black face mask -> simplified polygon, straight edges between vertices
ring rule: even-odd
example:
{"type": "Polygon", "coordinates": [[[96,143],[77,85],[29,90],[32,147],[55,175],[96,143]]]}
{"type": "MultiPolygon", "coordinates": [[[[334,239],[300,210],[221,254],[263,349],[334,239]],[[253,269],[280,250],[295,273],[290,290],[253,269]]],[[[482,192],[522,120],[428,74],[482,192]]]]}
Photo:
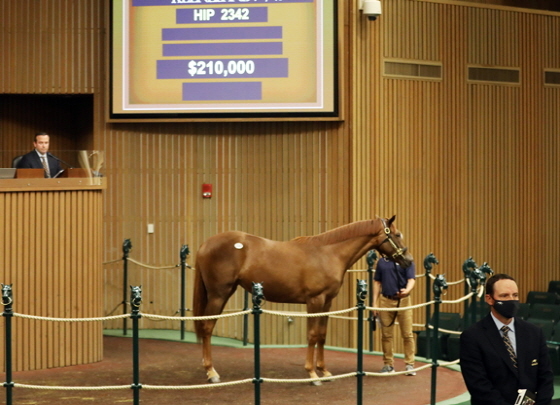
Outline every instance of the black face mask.
{"type": "Polygon", "coordinates": [[[495,300],[493,307],[499,314],[508,319],[515,317],[518,311],[519,307],[519,300],[511,300],[501,301],[495,300]]]}

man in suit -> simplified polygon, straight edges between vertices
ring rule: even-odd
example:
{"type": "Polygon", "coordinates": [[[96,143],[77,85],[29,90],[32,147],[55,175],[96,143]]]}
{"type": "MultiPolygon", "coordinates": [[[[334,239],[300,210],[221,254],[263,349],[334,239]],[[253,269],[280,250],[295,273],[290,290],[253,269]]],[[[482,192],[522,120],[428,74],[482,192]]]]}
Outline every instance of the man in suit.
{"type": "Polygon", "coordinates": [[[48,154],[50,137],[47,133],[42,132],[35,135],[34,144],[34,150],[22,156],[21,160],[17,164],[17,168],[31,168],[44,169],[46,178],[56,177],[62,170],[59,160],[49,153],[48,154]]]}
{"type": "Polygon", "coordinates": [[[460,338],[460,363],[462,375],[471,396],[471,405],[514,405],[518,394],[518,389],[526,389],[536,394],[536,405],[550,405],[554,391],[553,384],[554,378],[544,335],[539,327],[515,317],[519,304],[519,296],[517,284],[511,276],[504,274],[496,274],[487,281],[485,300],[491,308],[490,314],[463,332],[460,338]]]}

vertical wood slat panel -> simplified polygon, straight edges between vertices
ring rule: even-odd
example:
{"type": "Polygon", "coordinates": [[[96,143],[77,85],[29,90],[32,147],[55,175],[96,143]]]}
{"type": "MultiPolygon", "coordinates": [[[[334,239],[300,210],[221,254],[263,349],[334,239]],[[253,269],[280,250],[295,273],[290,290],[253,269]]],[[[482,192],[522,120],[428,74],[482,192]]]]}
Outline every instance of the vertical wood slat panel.
{"type": "MultiPolygon", "coordinates": [[[[14,298],[14,312],[31,315],[68,318],[101,316],[102,299],[101,280],[101,213],[102,199],[100,191],[77,191],[37,192],[25,190],[21,192],[0,192],[2,241],[3,245],[0,266],[0,278],[4,284],[13,284],[14,298]]],[[[95,362],[102,359],[102,322],[88,323],[60,323],[48,321],[32,320],[13,317],[13,341],[14,371],[34,370],[95,362]]],[[[4,322],[0,326],[0,340],[4,343],[4,322]]],[[[4,352],[0,357],[4,365],[4,352]]]]}

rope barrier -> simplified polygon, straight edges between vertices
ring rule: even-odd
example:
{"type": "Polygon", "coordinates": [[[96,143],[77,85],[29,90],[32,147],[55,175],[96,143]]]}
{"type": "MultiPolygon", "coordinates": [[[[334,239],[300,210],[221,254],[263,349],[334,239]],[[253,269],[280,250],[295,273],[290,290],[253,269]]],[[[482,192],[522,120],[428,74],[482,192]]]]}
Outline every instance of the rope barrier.
{"type": "MultiPolygon", "coordinates": [[[[175,268],[180,267],[180,264],[175,265],[161,266],[153,266],[142,263],[131,258],[127,258],[127,260],[140,266],[146,268],[159,270],[166,269],[171,269],[175,268]]],[[[370,269],[348,269],[346,273],[357,273],[368,272],[370,269]]],[[[448,285],[454,285],[462,283],[465,281],[465,278],[459,280],[451,282],[447,282],[448,285]]],[[[101,263],[105,265],[116,263],[121,261],[124,259],[117,259],[101,263]]],[[[426,274],[418,274],[415,278],[421,278],[426,276],[426,274]]],[[[433,280],[435,280],[435,276],[429,273],[429,277],[433,280]]],[[[190,269],[195,270],[195,268],[189,265],[185,266],[190,269]]],[[[374,272],[375,274],[375,270],[371,270],[374,272]]]]}
{"type": "Polygon", "coordinates": [[[128,262],[129,261],[136,264],[146,268],[154,269],[158,270],[169,269],[173,269],[181,266],[179,265],[181,264],[176,265],[160,266],[152,266],[145,264],[142,263],[130,258],[128,258],[128,262]]]}
{"type": "Polygon", "coordinates": [[[193,389],[208,388],[218,388],[243,384],[248,383],[253,383],[252,377],[247,379],[239,380],[228,382],[213,383],[205,384],[192,385],[184,386],[186,385],[176,386],[168,386],[152,385],[148,385],[142,384],[142,388],[145,389],[173,390],[193,389]]]}
{"type": "MultiPolygon", "coordinates": [[[[190,385],[168,386],[141,384],[137,388],[157,390],[185,390],[207,388],[217,388],[249,383],[253,383],[255,379],[249,378],[241,380],[221,383],[190,385]]],[[[107,390],[130,389],[131,385],[97,386],[48,386],[14,383],[14,387],[33,389],[76,391],[83,390],[89,391],[100,390],[107,390]]],[[[286,317],[320,317],[327,316],[334,317],[357,310],[356,306],[346,309],[329,312],[313,313],[276,311],[261,309],[261,313],[286,317]]],[[[27,319],[62,322],[88,322],[127,318],[131,314],[125,314],[105,317],[85,318],[54,318],[13,313],[14,316],[27,319]]],[[[314,378],[292,379],[261,378],[262,382],[279,383],[311,383],[321,381],[329,381],[358,376],[357,371],[345,374],[314,378]]],[[[191,317],[172,317],[153,314],[138,314],[148,319],[169,320],[206,320],[240,316],[252,313],[252,309],[234,313],[211,316],[191,317]]],[[[393,308],[385,308],[365,307],[365,310],[384,311],[400,311],[432,305],[435,301],[427,302],[407,307],[393,308]]],[[[406,370],[392,373],[364,372],[363,375],[377,377],[391,377],[409,373],[413,370],[406,370]]],[[[445,303],[458,303],[471,297],[473,292],[460,299],[452,301],[441,301],[445,303]]],[[[416,372],[432,367],[431,363],[412,369],[416,372]]],[[[439,364],[443,366],[458,364],[459,360],[439,364]]],[[[442,329],[438,330],[447,333],[461,333],[442,329]]],[[[428,326],[433,329],[432,325],[428,326]]]]}
{"type": "MultiPolygon", "coordinates": [[[[190,385],[171,385],[167,386],[144,384],[141,385],[142,389],[161,390],[185,390],[211,388],[218,388],[245,384],[254,382],[252,378],[245,379],[228,382],[213,383],[190,385]]],[[[49,386],[14,383],[14,387],[33,389],[39,389],[65,391],[64,390],[70,391],[87,390],[85,391],[130,389],[131,385],[99,386],[95,387],[89,386],[49,386]]],[[[262,378],[262,382],[277,383],[299,383],[328,382],[357,376],[356,371],[338,375],[333,375],[326,377],[292,379],[262,378]]],[[[409,373],[412,371],[418,372],[432,367],[431,363],[409,370],[405,370],[397,372],[388,373],[374,372],[364,372],[365,376],[376,377],[393,377],[409,373]]],[[[451,362],[444,362],[438,364],[444,367],[458,364],[460,360],[456,360],[451,362]]]]}
{"type": "Polygon", "coordinates": [[[88,386],[54,386],[32,385],[28,384],[14,383],[14,387],[19,388],[35,389],[54,390],[66,390],[70,391],[85,390],[89,391],[102,390],[109,390],[126,389],[128,390],[132,387],[129,385],[107,386],[100,386],[96,387],[88,386]]]}
{"type": "Polygon", "coordinates": [[[174,317],[151,314],[146,314],[142,313],[142,316],[148,319],[169,320],[189,320],[193,321],[200,320],[209,320],[216,319],[225,318],[243,315],[250,314],[253,310],[246,310],[228,314],[224,314],[209,316],[187,317],[182,317],[172,316],[174,317]]]}
{"type": "Polygon", "coordinates": [[[13,313],[13,316],[22,318],[27,319],[41,320],[45,321],[66,322],[90,322],[111,320],[116,319],[129,318],[131,314],[124,314],[112,316],[105,317],[87,318],[58,318],[48,317],[29,315],[17,313],[13,313]]]}
{"type": "MultiPolygon", "coordinates": [[[[232,313],[208,316],[192,316],[188,317],[168,316],[145,313],[141,313],[142,317],[152,320],[180,320],[187,321],[208,320],[225,318],[245,315],[250,314],[253,310],[245,310],[232,313]]],[[[356,310],[356,307],[349,308],[335,311],[316,313],[296,312],[278,311],[262,309],[262,313],[279,316],[288,317],[322,317],[327,316],[342,319],[356,319],[349,317],[337,317],[336,315],[348,313],[356,310]]],[[[17,313],[12,313],[16,317],[46,321],[67,322],[85,322],[104,321],[118,319],[129,318],[131,314],[124,314],[104,317],[84,318],[60,318],[29,315],[17,313]]],[[[427,302],[404,307],[392,308],[365,307],[365,310],[383,312],[402,311],[420,308],[436,303],[434,300],[427,302]]],[[[472,292],[457,300],[442,301],[442,303],[452,304],[459,303],[473,296],[472,292]]]]}

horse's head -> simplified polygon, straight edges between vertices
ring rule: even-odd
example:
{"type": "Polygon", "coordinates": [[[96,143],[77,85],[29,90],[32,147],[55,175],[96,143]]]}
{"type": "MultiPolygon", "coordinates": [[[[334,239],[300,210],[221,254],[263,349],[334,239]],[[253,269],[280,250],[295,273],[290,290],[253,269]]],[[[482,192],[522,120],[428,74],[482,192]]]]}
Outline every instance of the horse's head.
{"type": "Polygon", "coordinates": [[[382,232],[385,238],[377,247],[377,250],[384,256],[405,268],[409,267],[412,263],[414,259],[408,251],[408,248],[404,246],[402,233],[395,227],[394,222],[396,217],[395,215],[388,219],[381,219],[382,225],[382,232]]]}

